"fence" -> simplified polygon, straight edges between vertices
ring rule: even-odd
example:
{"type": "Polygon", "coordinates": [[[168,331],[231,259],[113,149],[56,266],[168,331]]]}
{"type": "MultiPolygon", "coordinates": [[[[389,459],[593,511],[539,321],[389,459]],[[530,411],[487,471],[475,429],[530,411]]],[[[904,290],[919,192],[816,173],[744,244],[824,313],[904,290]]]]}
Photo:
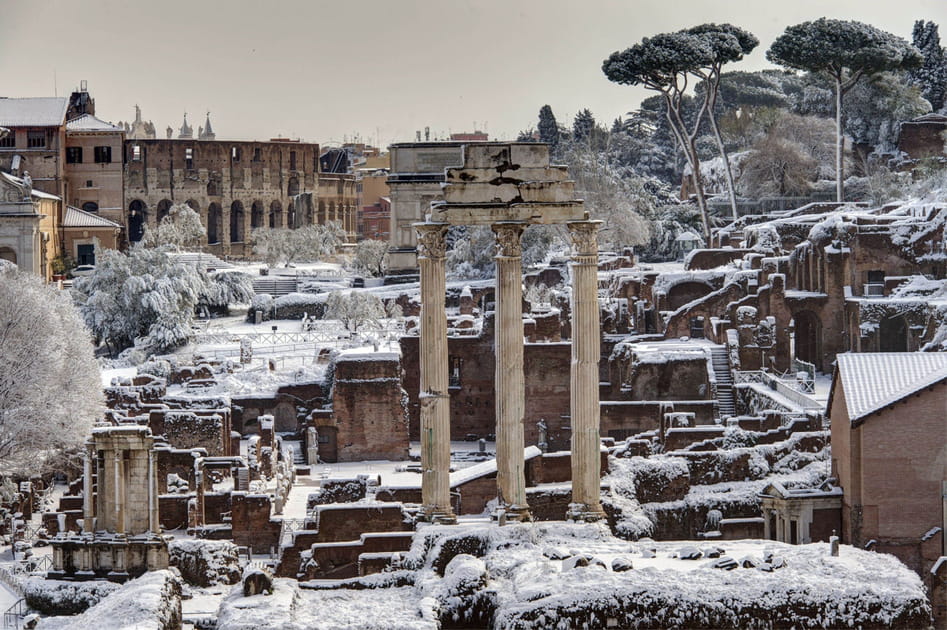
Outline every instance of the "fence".
{"type": "Polygon", "coordinates": [[[27,614],[28,608],[25,599],[21,598],[3,613],[3,630],[20,630],[23,626],[23,617],[27,614]]]}
{"type": "Polygon", "coordinates": [[[305,529],[305,519],[286,519],[284,518],[282,522],[280,536],[280,548],[290,546],[293,544],[292,533],[305,529]]]}
{"type": "Polygon", "coordinates": [[[814,391],[800,383],[796,379],[784,380],[770,373],[761,371],[733,371],[734,384],[749,383],[757,383],[768,387],[804,410],[813,409],[823,409],[823,404],[808,395],[814,391]]]}

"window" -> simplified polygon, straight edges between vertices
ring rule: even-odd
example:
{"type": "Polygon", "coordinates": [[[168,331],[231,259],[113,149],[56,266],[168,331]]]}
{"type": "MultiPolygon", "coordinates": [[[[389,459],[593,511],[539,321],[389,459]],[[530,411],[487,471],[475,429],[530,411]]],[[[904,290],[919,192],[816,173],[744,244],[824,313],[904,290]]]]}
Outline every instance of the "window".
{"type": "Polygon", "coordinates": [[[82,210],[86,212],[94,213],[98,212],[98,204],[95,202],[87,202],[82,205],[82,210]]]}
{"type": "Polygon", "coordinates": [[[8,134],[4,137],[0,139],[0,148],[15,148],[16,144],[15,139],[15,131],[10,130],[8,134]]]}
{"type": "Polygon", "coordinates": [[[46,132],[43,128],[38,130],[28,130],[27,137],[28,142],[27,144],[28,148],[45,148],[47,145],[47,137],[46,132]]]}
{"type": "Polygon", "coordinates": [[[94,183],[93,180],[86,180],[86,188],[92,188],[94,187],[94,183]]]}
{"type": "Polygon", "coordinates": [[[449,359],[449,384],[448,382],[449,387],[461,387],[461,374],[462,358],[455,356],[451,356],[449,359]]]}
{"type": "Polygon", "coordinates": [[[111,163],[111,146],[96,146],[94,149],[94,159],[95,163],[111,163]]]}
{"type": "Polygon", "coordinates": [[[142,153],[141,146],[136,144],[132,146],[132,161],[140,161],[142,158],[142,153]]]}
{"type": "Polygon", "coordinates": [[[82,163],[82,147],[67,147],[66,152],[66,164],[75,164],[82,163]]]}
{"type": "Polygon", "coordinates": [[[94,245],[90,244],[81,244],[77,246],[77,265],[94,265],[95,263],[94,245]]]}
{"type": "Polygon", "coordinates": [[[290,151],[290,170],[296,170],[297,168],[297,153],[294,151],[290,151]]]}
{"type": "Polygon", "coordinates": [[[241,158],[241,151],[239,147],[233,145],[231,152],[231,158],[233,162],[239,162],[241,158]]]}
{"type": "Polygon", "coordinates": [[[254,148],[253,159],[254,162],[258,162],[262,161],[261,153],[261,149],[259,148],[254,148]]]}
{"type": "Polygon", "coordinates": [[[193,148],[185,148],[185,166],[187,170],[193,170],[193,148]]]}

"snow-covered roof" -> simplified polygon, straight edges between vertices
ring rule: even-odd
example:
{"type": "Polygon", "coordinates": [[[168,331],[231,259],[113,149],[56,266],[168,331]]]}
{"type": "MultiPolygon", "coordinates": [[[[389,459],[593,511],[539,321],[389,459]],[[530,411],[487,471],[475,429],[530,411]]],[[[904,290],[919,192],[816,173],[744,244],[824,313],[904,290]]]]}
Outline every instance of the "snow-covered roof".
{"type": "Polygon", "coordinates": [[[845,353],[837,355],[837,378],[841,382],[849,415],[849,420],[853,423],[891,404],[940,381],[947,380],[947,353],[908,352],[902,353],[845,353]]]}
{"type": "Polygon", "coordinates": [[[90,114],[83,114],[82,116],[68,121],[66,125],[67,131],[92,132],[120,132],[124,130],[122,128],[97,118],[90,114]]]}
{"type": "Polygon", "coordinates": [[[32,126],[58,126],[63,124],[68,106],[69,100],[64,97],[36,97],[32,98],[0,98],[0,125],[9,127],[32,126]]]}
{"type": "Polygon", "coordinates": [[[71,206],[67,206],[63,222],[63,226],[67,228],[106,228],[121,229],[121,225],[106,218],[71,206]]]}
{"type": "MultiPolygon", "coordinates": [[[[61,200],[58,196],[33,188],[31,191],[31,196],[38,199],[61,200]]],[[[0,177],[4,178],[7,181],[21,187],[25,185],[23,179],[4,172],[0,171],[0,177]]]]}

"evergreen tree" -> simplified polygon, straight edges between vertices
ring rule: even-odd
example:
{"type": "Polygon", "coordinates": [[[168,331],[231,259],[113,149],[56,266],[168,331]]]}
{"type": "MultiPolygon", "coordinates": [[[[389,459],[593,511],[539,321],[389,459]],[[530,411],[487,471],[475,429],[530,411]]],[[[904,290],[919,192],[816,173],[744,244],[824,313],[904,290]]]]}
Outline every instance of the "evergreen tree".
{"type": "Polygon", "coordinates": [[[540,110],[539,115],[538,130],[541,142],[549,143],[552,152],[554,153],[558,150],[560,137],[558,124],[550,106],[545,104],[540,110]]]}
{"type": "Polygon", "coordinates": [[[767,60],[789,68],[820,73],[832,79],[835,87],[836,141],[836,201],[843,201],[842,117],[843,97],[864,77],[871,77],[885,71],[908,70],[920,66],[923,60],[918,50],[897,36],[860,22],[821,18],[815,21],[801,23],[787,28],[775,41],[766,54],[767,60]]]}
{"type": "Polygon", "coordinates": [[[591,136],[596,125],[594,117],[590,110],[586,108],[579,111],[574,118],[573,127],[573,140],[577,143],[589,143],[591,136]]]}
{"type": "Polygon", "coordinates": [[[921,67],[910,73],[911,81],[920,88],[922,96],[929,101],[934,112],[942,110],[947,102],[947,52],[941,47],[937,24],[930,21],[919,20],[914,23],[913,34],[913,45],[919,49],[924,59],[921,67]]]}

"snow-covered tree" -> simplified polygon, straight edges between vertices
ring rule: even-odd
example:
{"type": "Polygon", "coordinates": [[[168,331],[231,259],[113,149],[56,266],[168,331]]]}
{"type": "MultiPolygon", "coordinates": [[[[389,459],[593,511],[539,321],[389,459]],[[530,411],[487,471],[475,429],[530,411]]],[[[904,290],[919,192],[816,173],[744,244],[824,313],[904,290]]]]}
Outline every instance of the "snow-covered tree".
{"type": "Polygon", "coordinates": [[[5,265],[0,267],[0,400],[0,474],[40,472],[58,451],[79,446],[88,434],[93,422],[105,412],[99,368],[95,360],[90,336],[67,294],[42,284],[38,278],[5,265]]]}
{"type": "Polygon", "coordinates": [[[248,301],[252,296],[252,285],[247,275],[228,272],[209,274],[190,264],[177,261],[167,255],[165,248],[147,248],[135,246],[126,253],[110,250],[101,252],[94,273],[74,281],[73,296],[83,318],[97,340],[105,343],[114,354],[134,345],[146,352],[164,351],[186,343],[193,334],[192,325],[198,305],[216,305],[248,301]]]}
{"type": "Polygon", "coordinates": [[[551,151],[555,154],[558,150],[560,138],[559,127],[551,108],[548,104],[541,107],[539,114],[538,129],[540,141],[549,144],[551,151]]]}
{"type": "MultiPolygon", "coordinates": [[[[623,51],[614,53],[603,62],[602,70],[609,80],[621,84],[643,87],[660,93],[665,103],[665,114],[671,129],[688,162],[702,219],[702,231],[706,242],[710,241],[710,223],[701,175],[700,162],[696,144],[699,128],[708,106],[706,92],[694,121],[689,124],[684,117],[684,106],[691,75],[714,62],[715,54],[710,38],[684,31],[665,33],[649,38],[623,51]]],[[[735,37],[730,36],[735,47],[739,46],[735,37]]]]}
{"type": "Polygon", "coordinates": [[[260,228],[252,231],[253,252],[271,266],[282,264],[286,266],[296,262],[314,262],[322,260],[334,254],[339,246],[346,241],[346,233],[340,223],[334,221],[324,224],[311,225],[295,229],[269,228],[260,228]]]}
{"type": "Polygon", "coordinates": [[[737,218],[736,192],[730,160],[717,121],[717,103],[722,70],[724,64],[740,60],[745,55],[750,53],[760,42],[756,37],[744,29],[726,24],[704,24],[688,29],[689,33],[702,37],[711,51],[711,56],[708,62],[696,68],[693,73],[703,81],[702,87],[707,104],[706,115],[711,127],[724,168],[726,182],[729,194],[733,219],[737,218]]]}
{"type": "Polygon", "coordinates": [[[911,81],[920,88],[922,96],[927,99],[935,112],[943,110],[947,104],[947,51],[941,46],[937,23],[929,21],[917,20],[913,28],[913,44],[920,51],[924,58],[921,66],[910,73],[911,81]]]}
{"type": "Polygon", "coordinates": [[[170,246],[177,250],[188,247],[200,245],[205,233],[200,216],[196,211],[186,204],[176,204],[171,206],[168,213],[154,229],[146,228],[142,241],[143,245],[150,247],[158,247],[164,245],[170,246]]]}
{"type": "Polygon", "coordinates": [[[790,68],[824,74],[834,82],[836,125],[836,201],[844,201],[843,180],[843,153],[842,114],[843,98],[861,79],[886,71],[907,70],[920,66],[922,59],[920,52],[913,46],[897,36],[860,22],[822,18],[788,27],[774,42],[765,55],[769,61],[790,68]]]}
{"type": "MultiPolygon", "coordinates": [[[[494,277],[495,271],[496,236],[488,226],[455,226],[448,233],[448,248],[446,262],[448,276],[453,279],[478,279],[494,277]]],[[[542,263],[553,251],[566,249],[565,238],[558,226],[548,225],[529,225],[524,231],[521,241],[523,266],[528,267],[542,263]]]]}
{"type": "Polygon", "coordinates": [[[357,270],[373,277],[378,277],[383,276],[387,268],[387,259],[388,245],[387,241],[383,241],[370,239],[366,239],[358,243],[355,251],[354,264],[357,270]]]}
{"type": "Polygon", "coordinates": [[[370,325],[378,327],[380,323],[387,315],[383,302],[377,295],[362,291],[352,291],[346,292],[339,291],[328,294],[324,319],[334,319],[340,321],[347,330],[354,334],[370,325]]]}
{"type": "Polygon", "coordinates": [[[578,112],[575,117],[573,123],[573,141],[577,143],[582,143],[589,144],[592,134],[596,126],[596,121],[591,111],[586,108],[578,112]]]}

